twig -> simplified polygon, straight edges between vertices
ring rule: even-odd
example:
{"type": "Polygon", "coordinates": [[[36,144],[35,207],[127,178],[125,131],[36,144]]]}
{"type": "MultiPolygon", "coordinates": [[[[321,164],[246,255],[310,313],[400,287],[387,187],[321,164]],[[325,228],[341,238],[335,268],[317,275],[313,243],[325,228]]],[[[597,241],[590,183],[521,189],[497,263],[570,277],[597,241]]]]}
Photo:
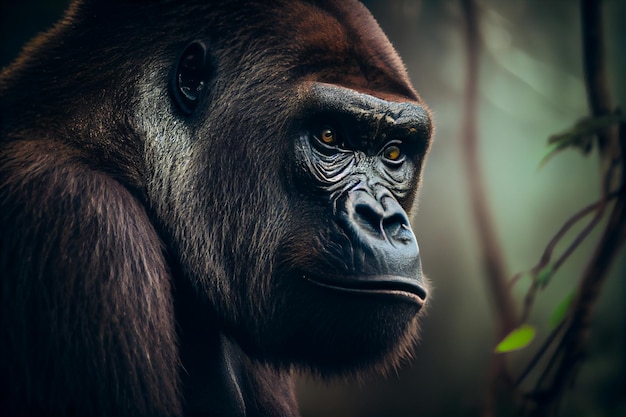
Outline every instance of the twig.
{"type": "MultiPolygon", "coordinates": [[[[556,246],[568,231],[573,226],[589,214],[595,211],[601,214],[604,210],[604,207],[607,202],[617,197],[618,193],[616,191],[606,194],[606,198],[603,198],[589,205],[578,212],[568,219],[554,236],[546,247],[540,261],[532,270],[539,270],[548,265],[549,264],[556,246]]],[[[566,250],[566,253],[571,253],[571,250],[566,250]]],[[[607,176],[608,179],[611,176],[607,176]]]]}
{"type": "Polygon", "coordinates": [[[540,360],[554,341],[563,328],[565,327],[566,319],[563,319],[556,328],[555,327],[539,349],[535,354],[528,364],[520,374],[513,384],[516,389],[530,373],[540,360]]]}
{"type": "MultiPolygon", "coordinates": [[[[584,208],[568,219],[551,240],[547,246],[538,264],[531,269],[534,279],[532,286],[529,288],[524,299],[521,322],[526,321],[532,308],[537,291],[540,285],[536,279],[536,275],[544,268],[549,265],[554,250],[559,242],[570,228],[589,214],[596,211],[595,216],[576,237],[568,247],[554,263],[550,274],[554,274],[573,252],[595,227],[603,217],[606,205],[609,201],[614,199],[619,196],[620,190],[605,195],[602,199],[584,208]]],[[[605,183],[609,183],[614,171],[610,170],[607,176],[605,183]]],[[[522,274],[517,274],[513,279],[519,279],[522,274]]]]}
{"type": "Polygon", "coordinates": [[[605,176],[604,185],[602,189],[602,198],[599,202],[596,214],[586,227],[581,231],[571,244],[555,262],[552,269],[556,272],[556,271],[595,227],[602,218],[604,214],[607,203],[620,192],[610,193],[608,191],[618,163],[611,163],[605,176]]]}

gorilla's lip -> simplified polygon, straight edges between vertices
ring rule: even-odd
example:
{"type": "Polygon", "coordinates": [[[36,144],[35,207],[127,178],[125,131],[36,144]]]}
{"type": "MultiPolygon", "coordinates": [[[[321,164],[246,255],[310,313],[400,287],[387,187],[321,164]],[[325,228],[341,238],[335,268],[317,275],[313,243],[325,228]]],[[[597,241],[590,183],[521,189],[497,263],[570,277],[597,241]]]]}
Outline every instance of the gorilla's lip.
{"type": "Polygon", "coordinates": [[[373,276],[361,276],[357,277],[347,276],[341,276],[323,279],[316,277],[304,276],[307,280],[317,285],[331,289],[352,293],[362,294],[366,293],[375,294],[383,294],[408,298],[420,304],[424,304],[427,294],[425,288],[415,279],[401,276],[389,275],[377,275],[373,276]]]}

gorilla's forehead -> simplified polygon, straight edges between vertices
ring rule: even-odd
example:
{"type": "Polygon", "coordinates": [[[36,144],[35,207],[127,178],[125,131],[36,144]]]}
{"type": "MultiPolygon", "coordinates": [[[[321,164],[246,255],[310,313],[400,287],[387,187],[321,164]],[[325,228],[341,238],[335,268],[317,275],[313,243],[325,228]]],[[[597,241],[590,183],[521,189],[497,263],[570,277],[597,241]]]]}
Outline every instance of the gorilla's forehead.
{"type": "MultiPolygon", "coordinates": [[[[385,35],[367,9],[359,2],[350,0],[278,1],[231,1],[218,5],[209,1],[206,12],[212,15],[208,30],[218,37],[217,41],[224,45],[229,54],[233,54],[233,45],[245,55],[245,51],[254,51],[253,56],[247,56],[252,60],[276,60],[275,72],[282,71],[301,81],[315,81],[343,85],[359,91],[394,95],[402,99],[420,101],[408,78],[404,65],[385,35]]],[[[256,72],[260,68],[254,64],[256,72]]]]}
{"type": "Polygon", "coordinates": [[[292,2],[286,9],[286,13],[294,17],[286,20],[290,22],[295,50],[299,52],[297,68],[302,74],[304,79],[348,86],[363,91],[395,94],[413,100],[419,100],[409,81],[401,61],[385,35],[366,8],[359,3],[348,1],[326,1],[313,4],[292,2]]]}

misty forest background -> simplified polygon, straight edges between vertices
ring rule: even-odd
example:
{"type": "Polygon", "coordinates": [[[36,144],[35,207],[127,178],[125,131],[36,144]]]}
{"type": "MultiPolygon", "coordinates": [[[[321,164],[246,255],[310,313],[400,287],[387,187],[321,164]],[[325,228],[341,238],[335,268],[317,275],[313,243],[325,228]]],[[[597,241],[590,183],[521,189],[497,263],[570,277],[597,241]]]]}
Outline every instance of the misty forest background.
{"type": "MultiPolygon", "coordinates": [[[[474,4],[475,43],[468,42],[468,5],[471,1],[370,0],[365,2],[406,63],[412,81],[434,114],[437,135],[425,169],[418,213],[412,221],[420,245],[423,266],[434,288],[415,359],[390,376],[362,383],[322,382],[303,377],[298,388],[302,414],[306,417],[383,417],[519,415],[542,415],[520,393],[531,391],[555,348],[552,344],[523,382],[511,389],[499,389],[508,382],[494,377],[494,369],[503,359],[507,375],[519,376],[555,328],[551,320],[563,300],[577,288],[603,234],[612,208],[623,202],[624,191],[607,203],[605,215],[548,282],[537,283],[541,275],[529,273],[541,258],[547,245],[567,220],[585,207],[602,199],[605,172],[596,146],[587,155],[575,149],[562,151],[540,167],[550,136],[565,131],[590,114],[584,77],[580,6],[578,1],[505,1],[487,0],[474,4]],[[461,142],[474,127],[478,141],[477,154],[485,196],[482,203],[488,210],[507,279],[518,277],[511,289],[513,313],[521,317],[529,289],[537,288],[531,311],[523,321],[536,329],[536,337],[526,348],[493,358],[494,348],[501,337],[502,321],[484,265],[480,233],[473,214],[466,167],[467,148],[461,142]],[[468,49],[474,47],[476,95],[468,99],[468,49]],[[466,101],[477,114],[468,121],[466,101]]],[[[609,257],[610,270],[593,305],[588,342],[573,388],[568,380],[557,404],[562,416],[626,416],[626,259],[623,245],[609,257]]],[[[2,0],[0,7],[0,67],[4,67],[16,56],[24,42],[56,21],[69,2],[65,0],[2,0]]],[[[611,109],[626,105],[626,0],[605,0],[602,9],[606,70],[604,76],[612,102],[611,109]]],[[[566,251],[588,223],[587,217],[572,227],[555,248],[555,253],[566,251]]],[[[618,190],[620,183],[615,178],[609,191],[618,190]]],[[[622,117],[622,144],[626,134],[622,117]]],[[[612,173],[619,178],[619,167],[612,173]]]]}

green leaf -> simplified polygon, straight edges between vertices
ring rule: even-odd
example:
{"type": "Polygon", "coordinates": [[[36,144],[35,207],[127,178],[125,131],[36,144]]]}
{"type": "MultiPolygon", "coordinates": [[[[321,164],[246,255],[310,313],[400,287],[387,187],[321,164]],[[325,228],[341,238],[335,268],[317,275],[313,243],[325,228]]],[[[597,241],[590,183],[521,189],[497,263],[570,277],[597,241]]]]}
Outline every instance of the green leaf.
{"type": "Polygon", "coordinates": [[[531,343],[535,336],[536,332],[535,328],[533,326],[526,324],[522,324],[522,325],[510,332],[495,348],[495,353],[503,353],[518,350],[524,348],[531,343]]]}
{"type": "Polygon", "coordinates": [[[574,291],[572,291],[559,303],[553,312],[550,320],[550,324],[552,328],[554,328],[559,325],[560,322],[564,319],[573,300],[574,296],[574,291]]]}
{"type": "Polygon", "coordinates": [[[544,166],[546,162],[550,159],[557,153],[569,147],[579,148],[585,154],[589,153],[593,146],[596,134],[609,126],[626,121],[626,116],[617,112],[597,117],[586,117],[579,120],[575,125],[564,131],[550,136],[548,140],[549,147],[547,151],[544,155],[540,163],[540,167],[544,166]]]}
{"type": "Polygon", "coordinates": [[[548,265],[537,272],[536,279],[537,286],[542,289],[546,287],[548,284],[554,272],[553,266],[552,265],[548,265]]]}
{"type": "Polygon", "coordinates": [[[546,165],[547,162],[554,156],[559,152],[564,149],[564,147],[558,143],[550,143],[547,150],[544,155],[543,155],[539,164],[539,168],[541,168],[546,165]]]}

